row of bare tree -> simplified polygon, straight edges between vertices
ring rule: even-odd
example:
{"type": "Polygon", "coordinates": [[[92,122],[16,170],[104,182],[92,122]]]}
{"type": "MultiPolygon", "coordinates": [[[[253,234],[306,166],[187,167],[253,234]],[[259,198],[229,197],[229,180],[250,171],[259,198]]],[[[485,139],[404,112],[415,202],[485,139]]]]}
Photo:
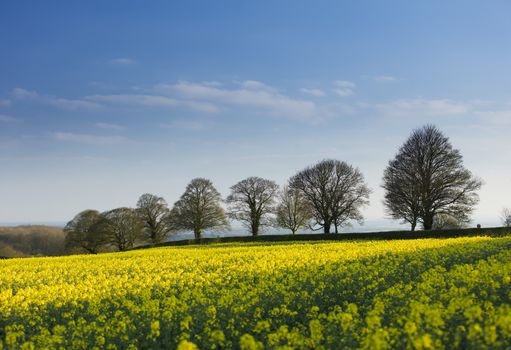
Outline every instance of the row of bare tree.
{"type": "Polygon", "coordinates": [[[300,229],[321,229],[328,234],[333,225],[336,231],[350,220],[362,220],[360,209],[367,204],[370,192],[359,170],[343,162],[336,160],[323,160],[315,165],[307,168],[296,174],[281,191],[274,181],[257,177],[249,177],[232,186],[231,192],[224,202],[229,206],[227,212],[223,210],[221,196],[210,180],[203,178],[195,178],[187,186],[181,197],[170,210],[164,198],[151,194],[143,194],[139,199],[135,208],[118,208],[102,213],[95,210],[85,210],[78,214],[65,227],[67,245],[69,249],[80,248],[91,253],[96,253],[106,246],[113,246],[121,251],[131,248],[138,242],[145,242],[156,244],[163,242],[173,233],[181,231],[193,231],[196,239],[200,239],[205,230],[230,230],[229,218],[240,222],[255,236],[260,234],[263,228],[269,226],[285,228],[291,230],[293,234],[300,229]]]}
{"type": "MultiPolygon", "coordinates": [[[[229,219],[237,220],[249,229],[252,235],[259,235],[264,226],[273,226],[289,229],[294,233],[301,229],[321,230],[325,233],[331,233],[332,226],[337,234],[340,228],[353,220],[363,221],[362,208],[368,204],[371,191],[368,187],[360,170],[340,160],[327,159],[301,170],[289,180],[281,191],[274,181],[257,177],[249,177],[232,186],[226,199],[227,213],[223,210],[221,196],[210,180],[203,178],[193,179],[171,209],[163,198],[150,194],[140,196],[136,208],[118,208],[102,213],[89,209],[78,214],[65,228],[68,247],[78,247],[95,254],[106,245],[114,246],[119,250],[130,249],[138,240],[156,244],[165,241],[171,233],[179,231],[193,231],[197,240],[205,230],[226,230],[230,228],[229,219]]],[[[384,204],[389,216],[410,223],[413,231],[419,222],[427,230],[433,228],[435,222],[467,222],[474,207],[478,201],[477,191],[483,183],[464,168],[460,152],[452,147],[448,139],[436,127],[428,125],[414,131],[385,170],[382,186],[385,190],[384,204]]]]}

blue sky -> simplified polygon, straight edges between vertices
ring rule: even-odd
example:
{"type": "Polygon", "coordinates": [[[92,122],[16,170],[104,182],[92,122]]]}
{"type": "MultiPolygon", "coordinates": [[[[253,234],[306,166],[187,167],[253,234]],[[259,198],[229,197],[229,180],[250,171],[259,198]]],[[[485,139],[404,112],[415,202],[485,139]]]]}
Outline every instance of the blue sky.
{"type": "Polygon", "coordinates": [[[437,125],[463,154],[466,166],[485,182],[473,220],[498,224],[501,208],[511,205],[511,142],[507,136],[511,125],[511,44],[511,4],[506,1],[169,1],[3,1],[0,6],[0,222],[66,221],[85,208],[104,210],[119,206],[133,206],[141,193],[150,192],[163,196],[172,205],[192,177],[209,177],[225,197],[231,185],[248,176],[263,176],[282,184],[297,171],[324,158],[342,159],[360,168],[373,192],[370,205],[364,212],[369,220],[383,218],[381,178],[384,167],[413,129],[429,123],[437,125]]]}

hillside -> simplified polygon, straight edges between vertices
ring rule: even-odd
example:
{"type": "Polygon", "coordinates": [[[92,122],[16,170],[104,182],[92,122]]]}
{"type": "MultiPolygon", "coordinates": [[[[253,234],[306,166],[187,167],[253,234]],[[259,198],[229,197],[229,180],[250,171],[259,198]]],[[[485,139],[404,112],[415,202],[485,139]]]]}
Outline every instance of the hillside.
{"type": "Polygon", "coordinates": [[[5,227],[0,227],[0,257],[7,257],[49,256],[66,254],[65,253],[63,228],[57,227],[38,225],[25,225],[27,226],[5,227]]]}
{"type": "Polygon", "coordinates": [[[230,348],[255,349],[284,347],[293,348],[378,349],[401,348],[430,349],[506,349],[511,341],[511,237],[465,237],[461,238],[379,241],[227,243],[178,247],[166,247],[96,255],[78,255],[65,257],[0,260],[0,330],[0,339],[6,348],[126,348],[163,349],[230,348]]]}

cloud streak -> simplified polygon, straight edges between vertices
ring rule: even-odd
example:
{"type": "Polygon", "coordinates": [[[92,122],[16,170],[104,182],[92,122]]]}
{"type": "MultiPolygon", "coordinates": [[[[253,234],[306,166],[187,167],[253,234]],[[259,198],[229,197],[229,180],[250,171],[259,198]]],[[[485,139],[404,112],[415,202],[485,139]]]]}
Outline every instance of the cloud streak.
{"type": "Polygon", "coordinates": [[[325,96],[325,92],[323,90],[315,88],[301,88],[300,91],[305,94],[317,97],[325,96]]]}
{"type": "Polygon", "coordinates": [[[95,103],[105,104],[112,106],[136,106],[173,108],[178,107],[185,107],[196,111],[208,113],[215,113],[219,111],[218,107],[211,103],[198,101],[185,101],[162,95],[140,94],[118,94],[116,95],[94,95],[85,97],[85,100],[95,103]]]}
{"type": "Polygon", "coordinates": [[[126,57],[120,57],[122,58],[118,58],[112,59],[109,61],[111,64],[120,65],[130,65],[136,63],[136,62],[134,59],[126,57]]]}
{"type": "Polygon", "coordinates": [[[345,81],[341,80],[342,81],[336,81],[333,83],[334,87],[333,92],[339,96],[343,97],[347,97],[352,95],[354,94],[354,90],[356,86],[353,82],[349,81],[345,81]]]}
{"type": "Polygon", "coordinates": [[[159,91],[176,96],[184,100],[211,104],[223,107],[242,107],[265,111],[271,113],[269,114],[304,120],[314,118],[317,111],[316,105],[311,101],[292,98],[279,92],[274,88],[258,81],[248,80],[239,84],[239,87],[229,89],[217,86],[212,86],[208,84],[183,81],[170,85],[160,85],[156,87],[159,91]]]}
{"type": "Polygon", "coordinates": [[[22,101],[26,100],[30,100],[49,105],[57,108],[66,110],[91,109],[95,109],[100,107],[96,102],[89,101],[82,99],[69,99],[58,97],[46,95],[42,95],[35,91],[32,91],[17,87],[12,90],[11,95],[16,99],[22,101]]]}
{"type": "MultiPolygon", "coordinates": [[[[254,80],[245,80],[228,89],[218,82],[196,82],[181,81],[174,84],[161,84],[149,89],[142,90],[141,93],[121,94],[101,94],[85,96],[81,98],[72,99],[45,95],[19,87],[12,90],[11,95],[16,101],[33,101],[66,110],[91,110],[106,107],[112,108],[127,107],[144,107],[176,109],[181,108],[203,113],[215,113],[236,108],[243,108],[245,112],[265,113],[269,115],[282,117],[305,121],[316,121],[322,118],[322,110],[311,100],[295,98],[281,92],[277,89],[262,82],[254,80]]],[[[304,91],[310,95],[320,96],[325,93],[318,89],[304,91]]]]}
{"type": "Polygon", "coordinates": [[[160,126],[164,128],[173,129],[187,130],[194,131],[204,130],[205,128],[205,123],[200,121],[194,120],[176,120],[169,123],[161,124],[160,126]]]}
{"type": "Polygon", "coordinates": [[[382,114],[388,116],[402,117],[427,116],[447,116],[460,115],[468,113],[472,110],[472,105],[469,103],[462,102],[445,99],[401,99],[393,101],[374,105],[376,110],[382,114]]]}
{"type": "Polygon", "coordinates": [[[56,132],[52,134],[53,139],[58,140],[56,141],[70,142],[82,144],[101,146],[109,145],[113,145],[123,143],[128,140],[124,137],[116,135],[110,136],[102,136],[87,134],[76,133],[66,132],[56,132]]]}

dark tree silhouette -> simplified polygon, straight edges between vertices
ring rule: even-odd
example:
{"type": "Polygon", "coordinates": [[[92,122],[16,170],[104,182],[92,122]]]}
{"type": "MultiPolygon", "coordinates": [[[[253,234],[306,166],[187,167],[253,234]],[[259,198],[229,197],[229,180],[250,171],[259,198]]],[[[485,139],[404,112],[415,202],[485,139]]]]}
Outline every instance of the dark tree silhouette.
{"type": "Polygon", "coordinates": [[[66,225],[64,229],[65,235],[66,250],[81,249],[93,254],[97,254],[103,246],[107,243],[107,239],[100,225],[101,219],[101,214],[95,210],[84,210],[78,214],[70,221],[66,225]]]}
{"type": "Polygon", "coordinates": [[[137,203],[137,210],[144,223],[144,233],[147,239],[153,244],[160,243],[166,239],[170,232],[170,229],[168,217],[170,211],[165,200],[161,197],[146,193],[140,197],[137,203]]]}
{"type": "Polygon", "coordinates": [[[310,205],[305,199],[303,195],[299,190],[290,188],[286,185],[283,190],[279,194],[279,202],[276,211],[276,223],[277,227],[290,229],[294,235],[297,230],[309,227],[309,221],[312,215],[310,205]]]}
{"type": "Polygon", "coordinates": [[[124,207],[118,208],[102,213],[101,228],[109,243],[113,245],[120,251],[124,251],[133,247],[136,241],[142,239],[144,223],[138,214],[135,209],[124,207]]]}
{"type": "Polygon", "coordinates": [[[318,226],[323,229],[324,233],[329,233],[333,224],[335,228],[335,233],[339,233],[339,228],[349,223],[350,220],[355,220],[361,222],[363,218],[360,210],[363,206],[367,205],[370,191],[365,182],[362,173],[357,169],[346,163],[336,160],[328,159],[322,161],[299,172],[289,180],[291,188],[299,190],[307,201],[312,209],[312,217],[314,226],[318,226]]]}
{"type": "Polygon", "coordinates": [[[230,218],[237,220],[249,228],[253,236],[259,235],[261,226],[269,226],[273,225],[273,221],[270,215],[275,212],[275,200],[278,189],[278,185],[273,181],[257,177],[250,177],[239,182],[231,187],[231,192],[227,199],[229,206],[228,214],[230,218]]]}
{"type": "Polygon", "coordinates": [[[215,188],[210,180],[202,178],[195,178],[187,186],[185,191],[179,200],[175,203],[170,216],[171,225],[174,230],[193,230],[196,239],[200,239],[201,235],[204,230],[226,230],[230,227],[225,213],[220,204],[221,200],[221,195],[215,188]]]}
{"type": "Polygon", "coordinates": [[[435,126],[428,125],[414,131],[405,143],[401,147],[394,159],[390,161],[384,173],[382,186],[385,190],[384,203],[388,214],[393,218],[403,220],[410,223],[413,232],[418,222],[422,224],[424,229],[428,230],[432,228],[436,214],[444,214],[454,218],[461,223],[469,221],[469,216],[478,201],[478,196],[476,191],[480,189],[482,182],[471,174],[463,165],[462,157],[459,150],[453,148],[448,138],[443,135],[435,126]]]}

